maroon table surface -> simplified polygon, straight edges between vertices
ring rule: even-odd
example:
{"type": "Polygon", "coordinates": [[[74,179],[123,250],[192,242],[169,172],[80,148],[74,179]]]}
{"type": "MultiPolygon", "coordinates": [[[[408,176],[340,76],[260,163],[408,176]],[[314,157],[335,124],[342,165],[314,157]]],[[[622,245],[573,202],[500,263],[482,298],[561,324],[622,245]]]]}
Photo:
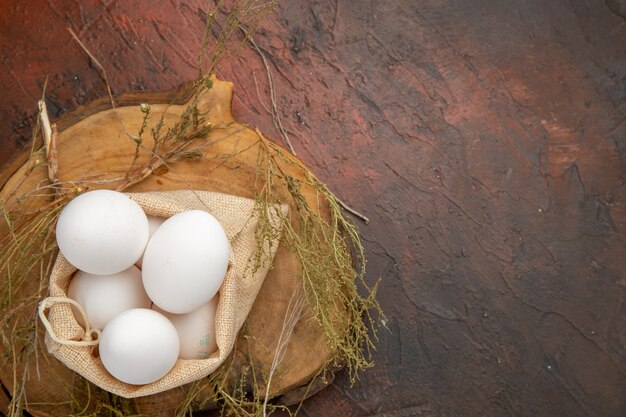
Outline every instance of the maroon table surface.
{"type": "MultiPolygon", "coordinates": [[[[283,2],[255,39],[268,57],[282,121],[299,156],[346,202],[370,218],[370,224],[359,223],[367,252],[369,283],[382,278],[379,298],[387,316],[386,328],[379,331],[375,363],[353,387],[341,372],[334,383],[304,403],[302,416],[626,416],[626,211],[625,205],[626,99],[626,3],[619,0],[530,0],[518,1],[408,0],[370,1],[291,0],[283,2]]],[[[207,8],[203,1],[137,2],[114,1],[4,0],[0,6],[0,163],[5,163],[30,135],[43,83],[48,76],[47,98],[52,119],[107,93],[100,76],[65,28],[72,27],[106,67],[114,92],[168,89],[197,76],[195,64],[207,8]]],[[[268,110],[268,85],[264,65],[253,48],[245,47],[220,67],[219,76],[235,83],[234,115],[241,121],[280,139],[268,110]]]]}

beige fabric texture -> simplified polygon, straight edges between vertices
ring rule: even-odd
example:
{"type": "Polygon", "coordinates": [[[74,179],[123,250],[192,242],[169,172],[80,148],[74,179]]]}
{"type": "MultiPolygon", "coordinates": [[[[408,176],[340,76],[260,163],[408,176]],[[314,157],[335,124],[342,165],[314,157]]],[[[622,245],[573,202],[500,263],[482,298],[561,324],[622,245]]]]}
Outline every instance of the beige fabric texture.
{"type": "MultiPolygon", "coordinates": [[[[47,333],[46,344],[49,352],[67,366],[106,391],[128,398],[135,398],[154,394],[195,381],[209,375],[225,360],[232,350],[237,334],[247,317],[271,264],[279,243],[278,238],[267,244],[263,251],[261,267],[254,271],[254,263],[259,250],[256,235],[259,225],[259,219],[255,210],[255,201],[245,198],[213,192],[184,190],[163,192],[131,193],[127,194],[142,207],[147,214],[164,217],[169,217],[180,212],[194,209],[207,211],[221,222],[231,245],[230,266],[219,293],[220,297],[216,314],[216,339],[218,350],[207,359],[199,360],[179,360],[168,374],[156,382],[144,385],[132,385],[121,382],[110,375],[94,352],[94,347],[82,346],[69,346],[57,343],[47,333]]],[[[69,304],[61,303],[51,307],[48,316],[56,336],[64,340],[81,340],[86,332],[75,320],[69,304]]],[[[65,297],[70,280],[76,269],[59,253],[50,277],[49,297],[65,297]]],[[[271,210],[270,223],[282,232],[282,218],[275,210],[271,210]]],[[[275,206],[285,216],[288,212],[288,205],[275,206]]]]}

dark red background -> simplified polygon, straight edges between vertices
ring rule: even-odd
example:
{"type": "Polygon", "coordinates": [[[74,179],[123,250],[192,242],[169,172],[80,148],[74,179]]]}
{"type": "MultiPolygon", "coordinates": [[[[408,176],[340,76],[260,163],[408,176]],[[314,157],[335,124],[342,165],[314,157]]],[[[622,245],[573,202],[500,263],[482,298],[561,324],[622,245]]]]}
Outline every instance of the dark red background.
{"type": "MultiPolygon", "coordinates": [[[[389,321],[380,333],[374,368],[365,372],[352,388],[341,372],[335,383],[305,403],[302,416],[626,416],[626,264],[625,260],[626,4],[620,0],[563,0],[485,1],[443,0],[335,1],[285,0],[255,39],[269,57],[283,122],[300,157],[344,200],[367,215],[372,223],[360,225],[368,256],[368,281],[383,277],[379,296],[389,321]]],[[[207,6],[201,1],[34,1],[4,0],[0,6],[0,162],[5,162],[28,137],[45,77],[49,77],[47,97],[53,118],[105,94],[104,83],[91,63],[65,29],[70,25],[106,67],[114,92],[166,89],[196,77],[195,64],[207,6]]],[[[235,83],[234,113],[239,120],[280,139],[264,106],[269,100],[265,70],[256,52],[247,46],[220,68],[219,76],[235,83]]]]}

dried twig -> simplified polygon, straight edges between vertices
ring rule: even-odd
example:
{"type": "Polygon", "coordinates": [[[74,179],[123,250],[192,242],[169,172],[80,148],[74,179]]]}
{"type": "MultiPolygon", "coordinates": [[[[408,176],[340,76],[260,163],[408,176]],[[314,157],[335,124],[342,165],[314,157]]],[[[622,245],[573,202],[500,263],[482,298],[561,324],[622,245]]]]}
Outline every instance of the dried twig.
{"type": "Polygon", "coordinates": [[[281,331],[268,376],[263,407],[263,417],[268,417],[267,408],[270,395],[270,391],[272,378],[284,357],[290,340],[296,325],[299,321],[306,303],[306,300],[301,290],[301,286],[297,286],[289,301],[285,314],[281,331]]]}
{"type": "Polygon", "coordinates": [[[246,38],[257,52],[261,58],[266,70],[268,79],[272,110],[271,112],[274,123],[276,127],[279,131],[285,143],[293,155],[297,155],[286,131],[282,124],[276,99],[275,87],[272,74],[266,56],[256,43],[252,37],[244,27],[240,25],[240,29],[246,38]]]}
{"type": "Polygon", "coordinates": [[[335,195],[334,196],[334,197],[338,204],[345,210],[362,220],[365,224],[369,224],[369,218],[349,206],[335,195]]]}
{"type": "MultiPolygon", "coordinates": [[[[297,155],[293,147],[286,131],[282,124],[276,99],[275,87],[270,67],[264,53],[248,33],[244,27],[240,26],[240,29],[261,58],[266,69],[269,87],[272,110],[271,112],[275,127],[279,130],[283,138],[283,140],[293,155],[297,155]]],[[[369,224],[369,218],[349,206],[335,195],[335,198],[338,204],[345,210],[361,220],[366,224],[369,224]]],[[[261,100],[261,105],[265,106],[263,102],[261,100]]],[[[258,85],[257,87],[257,96],[258,94],[258,85]]]]}
{"type": "MultiPolygon", "coordinates": [[[[83,50],[95,64],[106,86],[109,99],[113,112],[118,120],[121,127],[127,138],[131,140],[135,146],[135,152],[129,169],[125,177],[115,190],[122,191],[135,184],[142,181],[153,173],[155,169],[164,166],[179,177],[191,187],[189,183],[175,170],[168,164],[180,155],[170,152],[163,156],[159,155],[156,151],[156,147],[160,141],[155,138],[155,145],[151,150],[145,147],[141,141],[141,135],[147,126],[147,122],[150,110],[147,103],[141,106],[141,109],[144,114],[144,120],[138,136],[131,135],[126,128],[121,117],[118,113],[112,91],[106,71],[102,65],[94,55],[78,37],[71,28],[68,27],[68,31],[83,50]],[[139,168],[134,168],[139,155],[140,150],[148,151],[151,157],[150,162],[139,168]]],[[[185,143],[183,147],[188,146],[185,143]]]]}
{"type": "Polygon", "coordinates": [[[58,133],[56,126],[56,124],[51,124],[49,118],[45,101],[43,99],[39,101],[39,115],[42,127],[44,141],[44,145],[47,162],[48,174],[49,179],[52,184],[56,184],[59,182],[58,171],[58,163],[56,147],[56,141],[58,133]]]}
{"type": "Polygon", "coordinates": [[[89,50],[86,46],[78,37],[70,27],[67,28],[73,38],[94,63],[98,69],[105,83],[110,102],[113,110],[124,132],[128,138],[134,141],[133,137],[127,130],[122,120],[117,111],[114,99],[110,85],[106,71],[104,68],[96,58],[89,50]]]}
{"type": "Polygon", "coordinates": [[[261,94],[260,94],[258,81],[256,75],[256,71],[253,71],[253,79],[254,79],[257,96],[257,99],[258,97],[260,103],[267,113],[272,114],[272,112],[268,107],[261,97],[261,94]]]}
{"type": "MultiPolygon", "coordinates": [[[[172,169],[170,164],[184,158],[185,152],[193,152],[198,151],[204,147],[207,143],[188,149],[188,147],[193,141],[183,141],[182,143],[161,155],[152,152],[152,156],[149,162],[142,166],[129,171],[127,175],[123,178],[116,188],[116,191],[123,191],[147,178],[160,168],[165,167],[184,180],[182,176],[172,169]]],[[[242,131],[244,128],[239,128],[209,142],[211,144],[224,140],[242,131]]]]}

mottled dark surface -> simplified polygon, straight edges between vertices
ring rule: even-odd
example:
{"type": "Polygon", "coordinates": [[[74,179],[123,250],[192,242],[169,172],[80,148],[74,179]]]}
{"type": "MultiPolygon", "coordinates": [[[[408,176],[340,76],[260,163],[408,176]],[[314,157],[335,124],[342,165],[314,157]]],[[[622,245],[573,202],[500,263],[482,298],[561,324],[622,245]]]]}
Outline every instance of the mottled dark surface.
{"type": "MultiPolygon", "coordinates": [[[[302,416],[626,416],[626,243],[625,171],[626,141],[626,4],[622,0],[488,1],[439,0],[337,1],[290,0],[285,2],[255,38],[269,58],[282,120],[300,157],[348,203],[366,214],[372,221],[361,228],[368,255],[368,281],[383,277],[379,296],[388,318],[374,358],[376,363],[352,388],[341,372],[333,384],[305,403],[302,416]]],[[[65,30],[71,25],[106,67],[114,91],[168,89],[196,76],[195,62],[206,8],[203,2],[95,2],[6,0],[0,7],[0,83],[4,99],[0,104],[0,161],[6,161],[28,136],[43,82],[48,75],[48,100],[53,118],[106,93],[100,75],[65,30]]],[[[234,113],[239,120],[280,138],[265,107],[269,106],[266,72],[256,51],[246,47],[220,69],[220,76],[235,83],[234,113]]]]}

